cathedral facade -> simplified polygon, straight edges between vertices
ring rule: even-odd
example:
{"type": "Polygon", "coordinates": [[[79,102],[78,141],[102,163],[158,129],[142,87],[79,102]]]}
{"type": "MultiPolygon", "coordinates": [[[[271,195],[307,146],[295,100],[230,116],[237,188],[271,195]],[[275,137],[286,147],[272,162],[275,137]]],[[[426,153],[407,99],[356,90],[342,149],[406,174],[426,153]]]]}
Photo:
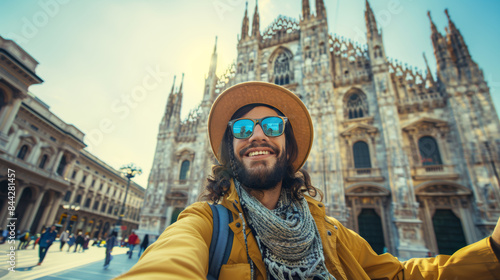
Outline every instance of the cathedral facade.
{"type": "Polygon", "coordinates": [[[472,58],[462,35],[448,14],[448,25],[445,35],[438,31],[429,14],[432,41],[438,72],[433,76],[428,65],[425,73],[387,59],[382,36],[368,1],[365,12],[367,45],[362,47],[329,34],[324,0],[315,0],[315,14],[308,0],[302,0],[302,17],[298,20],[280,16],[261,33],[258,5],[251,16],[245,11],[234,64],[221,76],[216,75],[218,51],[214,48],[201,104],[190,112],[186,120],[180,117],[183,95],[182,82],[177,89],[173,84],[159,129],[153,166],[150,174],[144,207],[141,213],[140,229],[142,233],[159,234],[174,221],[184,208],[197,200],[215,161],[208,140],[206,123],[211,104],[224,89],[244,81],[265,81],[284,86],[298,95],[308,108],[314,123],[315,137],[311,153],[304,167],[311,175],[313,184],[323,192],[327,213],[364,237],[379,254],[387,251],[403,258],[448,253],[490,235],[500,214],[500,124],[482,71],[472,58]]]}

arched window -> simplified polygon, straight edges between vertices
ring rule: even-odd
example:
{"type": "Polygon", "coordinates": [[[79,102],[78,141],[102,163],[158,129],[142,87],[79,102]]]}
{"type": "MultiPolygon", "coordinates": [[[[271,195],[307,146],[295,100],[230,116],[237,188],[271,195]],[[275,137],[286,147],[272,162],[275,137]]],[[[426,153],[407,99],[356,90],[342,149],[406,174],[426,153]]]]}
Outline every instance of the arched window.
{"type": "Polygon", "coordinates": [[[17,158],[22,159],[20,160],[24,160],[29,150],[29,149],[28,145],[23,145],[20,149],[18,153],[17,158]]]}
{"type": "Polygon", "coordinates": [[[103,203],[101,207],[101,212],[103,212],[104,213],[106,209],[107,205],[107,203],[103,203]]]}
{"type": "Polygon", "coordinates": [[[67,157],[63,156],[62,157],[59,164],[57,171],[57,174],[61,176],[63,176],[64,170],[67,164],[66,158],[67,157]]]}
{"type": "Polygon", "coordinates": [[[254,62],[255,61],[251,60],[249,62],[249,72],[254,71],[254,62]]]}
{"type": "Polygon", "coordinates": [[[238,63],[237,72],[239,74],[243,73],[243,66],[241,62],[239,65],[238,63]]]}
{"type": "Polygon", "coordinates": [[[421,138],[420,138],[418,142],[419,150],[420,152],[422,165],[442,165],[442,162],[438,146],[436,141],[433,137],[429,136],[425,136],[421,138]]]}
{"type": "Polygon", "coordinates": [[[5,105],[6,107],[6,97],[5,93],[1,90],[0,91],[0,112],[5,105]]]}
{"type": "Polygon", "coordinates": [[[74,202],[80,204],[81,203],[82,195],[80,194],[79,193],[76,197],[74,202]]]}
{"type": "Polygon", "coordinates": [[[374,56],[375,58],[380,57],[382,57],[382,51],[380,46],[375,46],[374,49],[374,56]]]}
{"type": "Polygon", "coordinates": [[[311,51],[309,46],[308,45],[305,49],[305,58],[311,58],[311,51]]]}
{"type": "Polygon", "coordinates": [[[93,209],[94,210],[98,210],[99,205],[99,201],[97,199],[94,203],[92,210],[93,209]]]}
{"type": "Polygon", "coordinates": [[[180,175],[179,176],[179,180],[186,180],[190,167],[190,161],[186,160],[184,160],[181,165],[180,175]]]}
{"type": "Polygon", "coordinates": [[[40,161],[39,168],[43,169],[44,168],[46,164],[48,159],[48,155],[43,155],[40,161]]]}
{"type": "Polygon", "coordinates": [[[290,65],[291,59],[291,54],[288,53],[284,51],[283,51],[279,54],[278,54],[274,62],[274,83],[278,85],[285,85],[290,83],[292,79],[293,75],[292,74],[292,70],[290,65]]]}
{"type": "Polygon", "coordinates": [[[112,212],[114,207],[113,203],[110,203],[110,205],[107,212],[109,214],[113,213],[112,212]]]}
{"type": "Polygon", "coordinates": [[[354,167],[357,168],[371,168],[371,164],[369,148],[367,143],[362,141],[357,141],[353,146],[354,167]]]}
{"type": "Polygon", "coordinates": [[[85,202],[84,207],[89,208],[90,208],[91,200],[91,198],[87,198],[85,202]]]}
{"type": "Polygon", "coordinates": [[[319,51],[320,55],[323,54],[327,53],[326,52],[326,48],[324,43],[322,41],[319,45],[319,51]]]}
{"type": "Polygon", "coordinates": [[[69,202],[71,197],[71,193],[72,195],[71,191],[67,191],[63,199],[65,201],[69,202]]]}
{"type": "Polygon", "coordinates": [[[350,119],[361,118],[366,117],[368,114],[368,107],[366,102],[366,98],[362,98],[361,94],[355,93],[351,95],[350,95],[347,101],[346,108],[348,114],[348,118],[350,119]]]}

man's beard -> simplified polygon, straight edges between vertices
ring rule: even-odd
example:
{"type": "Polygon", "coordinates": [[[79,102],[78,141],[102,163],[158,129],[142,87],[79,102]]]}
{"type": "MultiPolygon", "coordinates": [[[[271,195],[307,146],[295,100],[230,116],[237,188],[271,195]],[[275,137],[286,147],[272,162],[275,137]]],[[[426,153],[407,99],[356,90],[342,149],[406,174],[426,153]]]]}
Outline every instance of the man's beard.
{"type": "MultiPolygon", "coordinates": [[[[273,168],[269,168],[267,165],[266,163],[256,163],[262,165],[266,164],[266,165],[262,167],[256,167],[257,170],[250,170],[246,169],[243,163],[240,159],[235,157],[236,173],[241,184],[248,188],[256,190],[268,190],[272,189],[280,182],[281,182],[286,174],[287,168],[287,160],[286,153],[283,149],[279,154],[279,156],[273,168]]],[[[270,145],[265,145],[265,146],[277,150],[273,147],[268,146],[270,145]]],[[[264,145],[258,145],[263,147],[264,145]]]]}

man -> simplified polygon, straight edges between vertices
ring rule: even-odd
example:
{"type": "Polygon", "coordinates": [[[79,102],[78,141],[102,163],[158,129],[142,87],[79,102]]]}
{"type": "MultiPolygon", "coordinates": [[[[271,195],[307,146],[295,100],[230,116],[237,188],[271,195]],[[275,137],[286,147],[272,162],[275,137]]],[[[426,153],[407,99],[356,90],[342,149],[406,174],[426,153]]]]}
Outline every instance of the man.
{"type": "Polygon", "coordinates": [[[17,249],[19,250],[21,249],[25,249],[29,243],[30,239],[30,235],[28,230],[26,230],[20,235],[19,240],[20,241],[17,249]]]}
{"type": "Polygon", "coordinates": [[[116,242],[117,231],[116,233],[114,230],[106,240],[106,244],[105,246],[106,248],[105,255],[106,253],[105,258],[104,269],[107,269],[109,266],[112,259],[112,255],[111,254],[116,242]]]}
{"type": "Polygon", "coordinates": [[[60,251],[62,251],[64,245],[65,245],[69,238],[69,230],[67,230],[63,232],[60,236],[60,251]]]}
{"type": "MultiPolygon", "coordinates": [[[[312,198],[319,192],[310,184],[310,178],[306,171],[300,169],[306,161],[313,142],[313,126],[308,110],[295,94],[277,85],[259,82],[248,82],[231,87],[221,94],[213,104],[208,121],[208,128],[210,144],[219,164],[213,167],[213,174],[208,180],[204,197],[213,202],[221,204],[232,212],[233,220],[229,226],[234,235],[230,257],[220,270],[219,279],[476,279],[496,279],[500,273],[499,255],[500,229],[498,223],[492,236],[464,248],[453,255],[426,259],[413,259],[402,263],[389,254],[377,255],[362,237],[346,228],[335,219],[325,215],[324,204],[312,198]]],[[[118,278],[125,279],[207,279],[209,251],[213,229],[212,212],[207,202],[198,202],[183,210],[177,222],[168,227],[155,243],[149,246],[138,262],[130,271],[118,278]]]]}
{"type": "Polygon", "coordinates": [[[129,252],[128,250],[129,260],[132,256],[132,253],[134,248],[137,243],[138,239],[138,236],[134,233],[136,232],[132,231],[128,238],[129,252]]]}
{"type": "Polygon", "coordinates": [[[75,247],[73,252],[79,252],[83,250],[83,246],[84,242],[83,232],[82,231],[78,231],[78,234],[75,241],[75,247]]]}
{"type": "Polygon", "coordinates": [[[56,226],[52,225],[50,229],[47,229],[45,232],[44,231],[40,237],[39,244],[39,260],[38,265],[41,265],[43,261],[48,250],[56,238],[57,236],[56,226]]]}

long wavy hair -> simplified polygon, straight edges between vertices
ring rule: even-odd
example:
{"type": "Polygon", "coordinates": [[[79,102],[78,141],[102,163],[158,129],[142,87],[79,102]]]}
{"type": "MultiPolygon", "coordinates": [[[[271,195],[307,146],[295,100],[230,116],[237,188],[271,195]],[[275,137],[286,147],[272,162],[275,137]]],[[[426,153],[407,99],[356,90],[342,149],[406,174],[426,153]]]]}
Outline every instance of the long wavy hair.
{"type": "MultiPolygon", "coordinates": [[[[233,137],[228,125],[225,131],[220,148],[220,162],[212,167],[212,174],[208,176],[204,191],[200,196],[200,200],[207,200],[217,204],[230,188],[230,180],[233,178],[237,179],[239,174],[235,174],[236,170],[233,143],[233,137]]],[[[297,157],[298,153],[298,146],[291,126],[288,121],[285,125],[285,131],[287,160],[286,173],[282,181],[282,188],[290,190],[295,199],[301,199],[306,191],[310,196],[314,197],[319,193],[321,201],[323,197],[321,191],[312,186],[310,176],[306,170],[301,169],[297,172],[295,172],[292,164],[297,157]]],[[[263,106],[268,107],[276,111],[280,116],[284,116],[280,111],[273,107],[265,104],[251,104],[243,107],[234,113],[231,119],[236,119],[241,117],[257,106],[263,106]]]]}

